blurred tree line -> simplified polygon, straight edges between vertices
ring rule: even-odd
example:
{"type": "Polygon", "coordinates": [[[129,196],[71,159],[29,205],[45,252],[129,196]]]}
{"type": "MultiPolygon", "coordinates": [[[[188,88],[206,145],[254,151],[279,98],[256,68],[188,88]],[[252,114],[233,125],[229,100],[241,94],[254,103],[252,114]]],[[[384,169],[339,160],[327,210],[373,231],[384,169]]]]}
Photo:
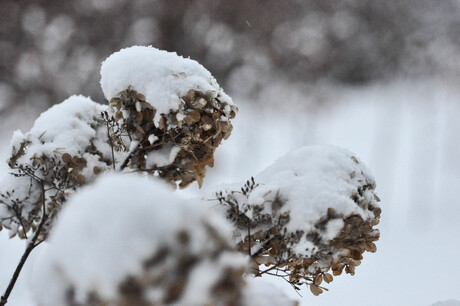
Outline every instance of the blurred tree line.
{"type": "Polygon", "coordinates": [[[121,48],[137,44],[148,44],[196,59],[210,70],[224,88],[232,95],[241,95],[260,100],[260,92],[267,88],[286,88],[275,84],[299,84],[299,88],[322,82],[346,84],[359,84],[392,78],[395,74],[411,77],[435,74],[459,75],[460,66],[460,3],[454,0],[393,0],[381,1],[359,0],[229,0],[225,1],[207,0],[74,0],[58,1],[32,0],[26,1],[0,0],[0,9],[3,16],[0,20],[0,119],[14,108],[27,106],[41,110],[61,101],[71,94],[81,93],[103,103],[103,97],[98,85],[100,61],[121,48]]]}

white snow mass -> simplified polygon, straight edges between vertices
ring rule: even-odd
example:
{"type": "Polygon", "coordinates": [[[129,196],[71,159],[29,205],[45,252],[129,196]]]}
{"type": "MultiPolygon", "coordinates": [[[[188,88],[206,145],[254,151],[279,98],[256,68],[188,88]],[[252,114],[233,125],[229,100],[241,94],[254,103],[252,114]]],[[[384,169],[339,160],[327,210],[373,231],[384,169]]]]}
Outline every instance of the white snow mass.
{"type": "Polygon", "coordinates": [[[181,97],[185,96],[190,89],[210,94],[213,98],[218,97],[220,101],[233,105],[232,100],[222,89],[209,71],[196,61],[179,56],[175,53],[159,50],[150,46],[135,46],[115,52],[102,63],[100,84],[106,99],[110,100],[122,91],[131,88],[145,95],[146,99],[157,111],[156,121],[159,120],[159,114],[167,114],[171,110],[178,110],[181,102],[181,97]]]}

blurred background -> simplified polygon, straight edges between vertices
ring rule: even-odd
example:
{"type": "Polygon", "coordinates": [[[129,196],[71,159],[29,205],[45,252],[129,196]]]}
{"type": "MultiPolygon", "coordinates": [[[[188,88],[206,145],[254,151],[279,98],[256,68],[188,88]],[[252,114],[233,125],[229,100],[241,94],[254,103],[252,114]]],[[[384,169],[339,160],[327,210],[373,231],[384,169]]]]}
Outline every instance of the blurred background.
{"type": "MultiPolygon", "coordinates": [[[[304,305],[430,305],[438,301],[460,298],[460,198],[460,86],[460,2],[456,0],[391,0],[381,1],[359,0],[231,0],[224,1],[210,0],[104,0],[30,1],[0,0],[0,86],[0,173],[5,174],[9,138],[15,129],[28,130],[41,112],[73,94],[82,94],[105,104],[99,84],[100,63],[113,52],[134,45],[151,45],[197,60],[211,72],[240,109],[231,138],[218,149],[216,167],[210,170],[204,188],[211,189],[215,183],[243,181],[260,171],[280,156],[302,145],[328,143],[351,149],[364,161],[375,175],[382,204],[381,238],[377,253],[366,255],[355,276],[341,276],[328,286],[331,290],[316,298],[304,288],[301,292],[304,305]]],[[[10,240],[1,232],[0,237],[0,292],[5,287],[24,247],[21,241],[10,240]]],[[[34,305],[23,276],[10,301],[11,305],[34,305]]],[[[291,296],[301,298],[290,288],[278,282],[291,296]]]]}

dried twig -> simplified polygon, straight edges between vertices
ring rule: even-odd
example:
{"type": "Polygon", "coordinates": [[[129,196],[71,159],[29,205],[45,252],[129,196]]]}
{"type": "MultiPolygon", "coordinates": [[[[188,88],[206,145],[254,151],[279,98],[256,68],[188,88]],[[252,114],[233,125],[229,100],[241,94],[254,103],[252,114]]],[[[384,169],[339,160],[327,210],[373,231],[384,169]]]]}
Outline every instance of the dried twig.
{"type": "Polygon", "coordinates": [[[42,241],[37,242],[44,224],[45,224],[47,219],[45,201],[45,197],[44,184],[42,181],[42,198],[43,204],[42,206],[43,210],[42,219],[35,233],[30,242],[29,242],[25,251],[21,258],[21,259],[17,266],[8,286],[0,300],[0,306],[4,306],[7,302],[10,295],[21,272],[24,265],[33,249],[39,245],[42,241]]]}

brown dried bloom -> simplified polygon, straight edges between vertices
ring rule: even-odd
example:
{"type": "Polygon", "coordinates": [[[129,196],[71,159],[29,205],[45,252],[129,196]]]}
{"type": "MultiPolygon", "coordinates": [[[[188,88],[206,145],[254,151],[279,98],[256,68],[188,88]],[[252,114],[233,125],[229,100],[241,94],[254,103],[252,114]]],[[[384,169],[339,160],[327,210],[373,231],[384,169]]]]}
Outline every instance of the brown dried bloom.
{"type": "Polygon", "coordinates": [[[375,252],[376,248],[374,242],[379,239],[379,231],[373,227],[379,223],[381,210],[377,204],[380,200],[375,193],[375,183],[365,167],[348,151],[330,146],[318,147],[306,147],[290,153],[276,162],[256,177],[247,182],[241,189],[236,191],[231,187],[224,192],[217,193],[218,202],[223,205],[227,216],[236,226],[235,237],[239,250],[253,258],[254,275],[259,276],[266,274],[282,277],[296,289],[303,284],[308,285],[313,294],[317,295],[328,289],[321,286],[322,282],[330,282],[345,269],[346,273],[354,275],[356,266],[360,265],[364,251],[375,252]],[[327,271],[332,270],[332,274],[327,271]]]}

